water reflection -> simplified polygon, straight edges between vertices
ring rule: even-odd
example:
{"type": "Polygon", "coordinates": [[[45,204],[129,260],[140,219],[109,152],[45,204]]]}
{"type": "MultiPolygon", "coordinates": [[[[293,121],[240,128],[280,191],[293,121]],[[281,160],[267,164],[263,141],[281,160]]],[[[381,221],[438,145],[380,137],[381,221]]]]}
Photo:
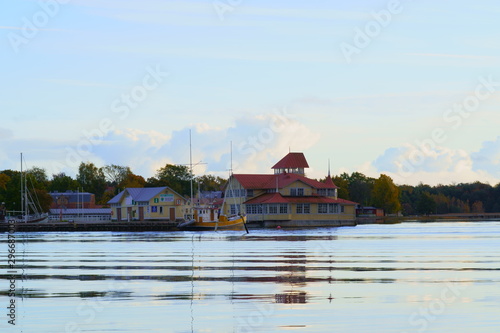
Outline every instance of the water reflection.
{"type": "MultiPolygon", "coordinates": [[[[255,230],[250,236],[234,232],[200,233],[67,233],[23,234],[18,245],[25,272],[25,280],[20,282],[27,313],[40,313],[49,305],[68,317],[57,317],[49,313],[47,318],[24,319],[28,329],[37,326],[37,332],[57,332],[65,329],[54,329],[54,322],[64,328],[60,318],[76,318],[78,323],[85,323],[87,330],[104,331],[102,327],[123,331],[159,332],[158,327],[172,327],[172,332],[195,332],[205,330],[210,332],[257,331],[275,331],[295,329],[310,332],[332,331],[332,326],[343,332],[365,331],[359,320],[353,320],[354,313],[384,328],[386,313],[391,313],[391,321],[398,320],[399,331],[412,331],[407,319],[415,307],[433,299],[447,283],[458,283],[467,287],[469,293],[456,298],[460,304],[474,304],[470,311],[477,314],[479,310],[489,313],[500,296],[500,292],[492,292],[492,286],[499,284],[500,254],[495,245],[500,239],[499,225],[485,224],[478,232],[478,223],[467,225],[444,224],[424,227],[419,225],[361,226],[355,228],[304,230],[255,230]],[[103,302],[101,313],[96,311],[94,321],[87,323],[86,317],[80,318],[78,308],[92,301],[103,302]]],[[[7,299],[7,264],[1,262],[0,299],[7,299]]],[[[446,310],[456,320],[463,318],[462,307],[446,310]]]]}

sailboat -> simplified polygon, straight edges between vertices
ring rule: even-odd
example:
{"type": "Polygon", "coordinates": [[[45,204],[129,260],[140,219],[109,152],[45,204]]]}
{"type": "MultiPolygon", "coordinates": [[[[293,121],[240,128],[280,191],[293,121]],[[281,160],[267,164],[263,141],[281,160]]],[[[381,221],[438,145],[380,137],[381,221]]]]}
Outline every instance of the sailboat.
{"type": "MultiPolygon", "coordinates": [[[[213,205],[204,206],[199,203],[193,206],[192,183],[191,179],[191,204],[193,207],[193,217],[186,221],[179,223],[177,227],[182,230],[187,230],[196,231],[226,229],[233,230],[240,230],[244,228],[247,233],[249,232],[246,223],[247,219],[245,215],[240,212],[230,215],[223,214],[226,203],[226,199],[225,195],[222,205],[220,209],[213,205]]],[[[231,186],[232,167],[231,167],[229,183],[229,186],[231,186]]],[[[192,172],[192,159],[190,155],[191,174],[192,172]]],[[[190,154],[191,152],[191,135],[190,137],[190,154]]],[[[231,149],[231,161],[232,159],[232,147],[231,149]]]]}
{"type": "Polygon", "coordinates": [[[42,213],[40,205],[36,196],[29,191],[28,186],[28,179],[27,175],[23,171],[23,155],[21,152],[21,211],[12,211],[8,213],[14,213],[14,216],[7,217],[10,220],[19,223],[39,223],[48,222],[49,218],[48,213],[42,213]]]}

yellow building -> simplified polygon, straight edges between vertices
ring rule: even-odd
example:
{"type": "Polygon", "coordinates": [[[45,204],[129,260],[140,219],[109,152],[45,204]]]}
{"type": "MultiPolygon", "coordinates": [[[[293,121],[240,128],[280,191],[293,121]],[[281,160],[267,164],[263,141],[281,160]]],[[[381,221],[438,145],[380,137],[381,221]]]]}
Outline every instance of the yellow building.
{"type": "Polygon", "coordinates": [[[305,169],[309,167],[303,153],[290,153],[273,166],[274,174],[233,174],[226,185],[225,196],[226,206],[224,210],[226,214],[236,214],[240,212],[247,215],[248,222],[265,226],[334,226],[355,225],[356,214],[355,210],[357,203],[337,198],[337,188],[329,175],[324,183],[305,177],[305,169]]]}
{"type": "Polygon", "coordinates": [[[108,203],[111,207],[112,221],[131,221],[136,220],[140,221],[151,220],[167,220],[174,221],[179,219],[183,219],[189,207],[186,199],[179,194],[168,187],[155,187],[151,188],[127,188],[110,200],[108,203]]]}

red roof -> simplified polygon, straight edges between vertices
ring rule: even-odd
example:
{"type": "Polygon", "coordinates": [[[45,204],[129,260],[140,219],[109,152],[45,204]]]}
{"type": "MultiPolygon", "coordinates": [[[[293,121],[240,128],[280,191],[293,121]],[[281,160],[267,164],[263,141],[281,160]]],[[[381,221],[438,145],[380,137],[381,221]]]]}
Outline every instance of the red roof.
{"type": "Polygon", "coordinates": [[[288,154],[273,166],[272,169],[298,168],[308,168],[309,166],[305,157],[303,153],[293,153],[291,152],[288,154]]]}
{"type": "Polygon", "coordinates": [[[326,178],[324,183],[330,186],[332,186],[336,188],[338,188],[334,183],[330,175],[328,176],[326,177],[328,178],[326,178]]]}
{"type": "Polygon", "coordinates": [[[251,199],[245,202],[245,204],[259,204],[282,203],[333,203],[351,205],[356,205],[357,203],[343,199],[334,199],[322,196],[302,196],[298,197],[294,196],[283,196],[278,193],[267,193],[251,199]]]}
{"type": "Polygon", "coordinates": [[[288,202],[285,197],[284,197],[279,193],[267,193],[269,194],[264,194],[257,197],[249,200],[245,202],[245,204],[264,203],[288,203],[288,202]]]}
{"type": "Polygon", "coordinates": [[[233,175],[245,189],[274,189],[277,187],[281,189],[296,181],[300,181],[315,189],[331,189],[338,188],[332,181],[323,183],[298,174],[290,173],[283,173],[279,174],[266,175],[260,174],[235,174],[233,175]]]}

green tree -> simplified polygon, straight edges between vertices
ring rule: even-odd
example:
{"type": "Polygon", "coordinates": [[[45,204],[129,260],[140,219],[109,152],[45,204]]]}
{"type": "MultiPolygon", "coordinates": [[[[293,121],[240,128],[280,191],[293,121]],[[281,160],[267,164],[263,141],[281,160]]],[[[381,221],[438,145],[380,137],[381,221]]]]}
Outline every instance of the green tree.
{"type": "Polygon", "coordinates": [[[375,179],[369,177],[359,172],[353,172],[350,176],[346,173],[341,174],[339,178],[343,179],[348,185],[349,200],[354,201],[366,206],[372,202],[372,197],[373,187],[375,179]]]}
{"type": "Polygon", "coordinates": [[[37,206],[38,204],[42,212],[48,212],[52,203],[53,199],[52,197],[46,190],[42,189],[36,189],[32,190],[34,197],[37,201],[37,206]]]}
{"type": "Polygon", "coordinates": [[[94,194],[96,199],[96,203],[101,204],[107,185],[106,184],[106,178],[102,168],[99,168],[92,163],[84,163],[82,162],[79,167],[79,171],[77,176],[77,180],[83,188],[83,190],[94,194]]]}
{"type": "Polygon", "coordinates": [[[21,211],[21,196],[20,192],[21,174],[19,171],[8,170],[4,170],[2,173],[5,187],[0,187],[0,202],[5,202],[6,207],[8,211],[21,211]]]}
{"type": "Polygon", "coordinates": [[[126,188],[130,187],[141,188],[145,186],[146,182],[142,176],[136,175],[131,171],[130,167],[114,165],[108,165],[102,168],[106,178],[108,185],[115,188],[114,194],[117,194],[126,188]]]}
{"type": "Polygon", "coordinates": [[[191,183],[190,183],[193,178],[193,176],[188,167],[183,165],[177,165],[167,164],[166,166],[161,168],[157,170],[156,176],[148,179],[147,186],[167,186],[171,188],[175,191],[183,195],[190,195],[191,183]]]}
{"type": "Polygon", "coordinates": [[[399,188],[394,184],[392,179],[389,176],[382,174],[374,183],[372,195],[373,204],[378,207],[383,208],[386,214],[393,214],[397,213],[401,211],[401,205],[399,197],[399,188]]]}
{"type": "Polygon", "coordinates": [[[201,190],[206,191],[220,191],[225,183],[227,181],[223,178],[218,176],[217,177],[213,175],[204,175],[196,178],[194,182],[200,186],[201,190]]]}
{"type": "Polygon", "coordinates": [[[339,187],[337,191],[338,198],[344,199],[346,200],[350,200],[349,189],[349,185],[348,181],[344,178],[340,176],[336,176],[332,178],[332,179],[335,185],[339,187]]]}
{"type": "Polygon", "coordinates": [[[6,190],[7,188],[7,184],[10,182],[11,178],[7,175],[3,173],[1,173],[0,176],[0,189],[6,190]]]}
{"type": "Polygon", "coordinates": [[[28,186],[29,187],[34,187],[34,188],[47,190],[49,184],[48,177],[47,177],[45,169],[37,167],[33,167],[29,169],[25,173],[28,186]]]}
{"type": "Polygon", "coordinates": [[[80,186],[80,184],[76,180],[69,176],[68,176],[64,173],[58,173],[60,174],[56,174],[52,175],[52,178],[49,184],[49,191],[61,192],[65,192],[69,190],[77,190],[80,186]]]}
{"type": "Polygon", "coordinates": [[[436,203],[432,197],[428,192],[421,192],[418,200],[417,207],[418,213],[426,215],[433,214],[436,212],[437,207],[436,203]]]}
{"type": "Polygon", "coordinates": [[[103,171],[106,177],[106,180],[110,186],[117,186],[121,183],[127,178],[128,174],[132,173],[129,167],[122,166],[111,164],[113,165],[107,165],[103,167],[103,171]]]}

